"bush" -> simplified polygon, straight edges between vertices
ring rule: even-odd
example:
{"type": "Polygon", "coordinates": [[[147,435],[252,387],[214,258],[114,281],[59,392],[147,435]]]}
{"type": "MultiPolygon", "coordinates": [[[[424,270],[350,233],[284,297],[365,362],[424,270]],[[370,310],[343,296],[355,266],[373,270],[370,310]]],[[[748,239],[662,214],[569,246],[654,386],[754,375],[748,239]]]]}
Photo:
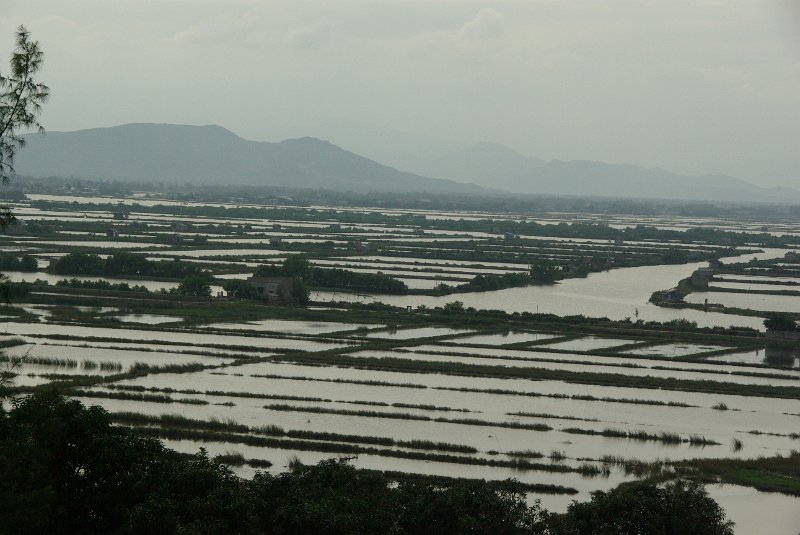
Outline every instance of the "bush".
{"type": "Polygon", "coordinates": [[[774,313],[769,315],[767,319],[765,319],[763,323],[768,330],[784,332],[792,332],[798,330],[797,323],[792,315],[785,313],[774,313]]]}

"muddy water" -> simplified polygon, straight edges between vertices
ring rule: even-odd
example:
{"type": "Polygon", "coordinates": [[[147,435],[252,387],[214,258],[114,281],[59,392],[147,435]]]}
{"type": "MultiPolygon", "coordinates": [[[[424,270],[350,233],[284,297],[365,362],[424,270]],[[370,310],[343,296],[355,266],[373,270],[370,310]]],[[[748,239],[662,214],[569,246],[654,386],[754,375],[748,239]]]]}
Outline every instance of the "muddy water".
{"type": "MultiPolygon", "coordinates": [[[[565,434],[557,431],[543,432],[430,422],[302,412],[266,411],[260,407],[269,403],[287,403],[298,406],[317,406],[317,402],[257,400],[231,397],[234,408],[200,408],[198,414],[222,418],[231,417],[253,425],[277,424],[289,428],[335,429],[341,432],[415,438],[452,442],[453,436],[482,450],[534,449],[548,453],[553,449],[565,450],[569,456],[595,457],[605,454],[651,459],[662,457],[730,456],[729,443],[734,436],[746,443],[742,455],[784,453],[797,446],[796,441],[779,437],[749,435],[744,432],[753,429],[769,432],[784,433],[800,424],[800,418],[780,413],[800,410],[800,402],[782,404],[780,400],[746,399],[747,405],[737,404],[723,396],[703,396],[704,404],[698,409],[596,402],[567,399],[535,398],[437,390],[270,379],[199,372],[192,374],[150,376],[128,382],[148,386],[248,392],[263,392],[282,395],[320,397],[331,400],[426,404],[470,410],[477,414],[336,403],[322,405],[351,410],[370,410],[428,415],[432,417],[471,418],[493,421],[516,421],[545,423],[557,429],[572,427],[601,430],[607,427],[643,430],[654,433],[668,431],[686,434],[697,433],[718,441],[721,445],[701,449],[601,437],[565,434]],[[510,416],[510,412],[544,413],[599,420],[595,423],[554,418],[542,419],[510,416]],[[730,408],[743,410],[717,411],[709,407],[721,401],[726,402],[730,408]],[[762,409],[751,409],[750,405],[763,405],[762,409]]],[[[253,371],[289,375],[295,367],[254,365],[227,369],[234,373],[253,371]]],[[[592,386],[592,393],[602,395],[613,389],[596,389],[592,386]]],[[[532,387],[540,391],[545,382],[534,382],[532,387]]],[[[212,397],[208,401],[216,403],[229,399],[212,397]]]]}
{"type": "Polygon", "coordinates": [[[368,297],[344,294],[320,293],[319,300],[330,300],[378,301],[398,306],[442,306],[446,303],[458,300],[463,302],[465,306],[480,309],[496,309],[508,312],[537,312],[561,315],[584,315],[592,317],[606,317],[617,320],[627,318],[661,322],[681,318],[697,322],[699,326],[743,326],[763,330],[762,318],[741,316],[685,309],[677,309],[658,307],[648,302],[651,294],[655,291],[672,287],[680,280],[687,277],[696,269],[706,263],[654,266],[623,268],[601,273],[593,273],[585,278],[567,279],[554,286],[533,286],[480,293],[467,293],[444,297],[422,296],[374,296],[368,297]]]}
{"type": "Polygon", "coordinates": [[[506,360],[501,358],[469,357],[418,353],[390,353],[383,351],[361,351],[349,354],[353,357],[361,357],[394,358],[425,361],[430,362],[448,362],[487,366],[506,366],[510,368],[525,368],[625,375],[625,376],[671,378],[683,380],[702,380],[749,385],[762,385],[800,387],[800,375],[790,373],[782,375],[786,378],[762,377],[756,377],[694,371],[654,369],[648,367],[626,368],[597,365],[534,361],[506,360]]]}
{"type": "Polygon", "coordinates": [[[725,510],[728,519],[735,522],[734,534],[739,535],[765,534],[774,535],[796,535],[800,530],[800,498],[781,494],[760,492],[754,489],[732,485],[708,485],[706,488],[709,493],[725,510]]]}
{"type": "Polygon", "coordinates": [[[777,312],[789,312],[794,313],[800,310],[800,296],[794,295],[770,295],[754,293],[742,293],[720,292],[708,291],[710,292],[694,292],[685,298],[686,302],[701,304],[707,300],[710,303],[720,304],[726,307],[749,309],[766,312],[770,311],[777,312]]]}
{"type": "MultiPolygon", "coordinates": [[[[206,365],[217,365],[232,362],[231,358],[214,357],[202,355],[148,351],[139,351],[127,349],[112,349],[89,347],[77,347],[65,345],[52,345],[25,344],[4,349],[4,353],[10,356],[20,357],[25,356],[76,360],[79,365],[76,373],[99,373],[98,369],[89,372],[81,371],[80,364],[86,360],[97,362],[115,362],[123,365],[123,369],[127,369],[135,363],[139,362],[154,366],[165,365],[198,363],[206,365]]],[[[51,371],[46,373],[62,373],[61,371],[55,372],[51,371]]],[[[59,370],[63,367],[55,367],[59,370]]]]}
{"type": "Polygon", "coordinates": [[[161,331],[154,331],[120,328],[104,328],[67,325],[24,323],[7,322],[3,324],[3,333],[14,335],[67,335],[83,337],[98,337],[148,341],[166,341],[196,345],[223,345],[257,347],[267,349],[295,349],[307,351],[318,351],[332,348],[339,345],[312,340],[286,339],[252,336],[218,335],[189,332],[161,331]]]}

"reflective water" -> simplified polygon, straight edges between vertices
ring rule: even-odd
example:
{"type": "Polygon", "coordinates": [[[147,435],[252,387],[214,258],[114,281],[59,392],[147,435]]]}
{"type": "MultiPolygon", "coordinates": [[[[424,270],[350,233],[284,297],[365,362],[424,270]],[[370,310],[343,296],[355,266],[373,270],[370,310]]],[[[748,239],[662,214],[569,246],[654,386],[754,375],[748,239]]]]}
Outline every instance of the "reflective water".
{"type": "Polygon", "coordinates": [[[742,326],[763,330],[763,318],[732,315],[687,309],[679,309],[659,307],[647,302],[654,291],[671,287],[706,263],[653,266],[620,269],[599,273],[593,273],[585,278],[567,279],[554,286],[533,286],[480,293],[467,293],[441,297],[423,296],[368,296],[339,293],[334,294],[320,292],[320,300],[380,301],[389,304],[403,307],[425,305],[429,307],[441,306],[451,301],[462,301],[465,306],[480,309],[495,309],[510,312],[537,312],[561,315],[582,315],[620,320],[626,318],[663,322],[676,319],[685,319],[697,322],[699,326],[742,326]]]}
{"type": "Polygon", "coordinates": [[[778,295],[769,295],[754,293],[744,293],[718,292],[711,291],[707,292],[694,292],[685,297],[685,301],[692,303],[703,304],[707,299],[708,303],[720,304],[726,307],[749,309],[760,311],[787,312],[795,313],[800,311],[800,295],[796,296],[778,295]]]}
{"type": "Polygon", "coordinates": [[[591,336],[557,343],[544,344],[544,348],[555,349],[569,351],[588,351],[611,348],[634,343],[636,340],[616,339],[603,338],[591,336]]]}
{"type": "Polygon", "coordinates": [[[708,485],[706,488],[709,493],[725,510],[728,519],[733,520],[736,524],[733,532],[737,535],[767,534],[772,535],[797,535],[800,530],[800,498],[781,494],[760,492],[751,488],[732,485],[708,485]]]}
{"type": "Polygon", "coordinates": [[[461,337],[446,341],[450,344],[463,344],[468,345],[472,344],[485,345],[503,345],[546,340],[552,338],[559,336],[559,335],[543,333],[520,331],[510,331],[508,332],[461,337]]]}

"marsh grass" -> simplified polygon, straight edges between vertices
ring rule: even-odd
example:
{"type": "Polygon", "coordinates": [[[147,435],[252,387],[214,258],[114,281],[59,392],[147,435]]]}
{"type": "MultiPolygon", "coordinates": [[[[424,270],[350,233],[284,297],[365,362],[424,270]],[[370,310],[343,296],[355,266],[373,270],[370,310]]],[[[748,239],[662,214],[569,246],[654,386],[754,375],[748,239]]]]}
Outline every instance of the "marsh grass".
{"type": "Polygon", "coordinates": [[[130,412],[112,413],[112,417],[116,422],[134,425],[151,425],[166,428],[229,432],[230,433],[248,433],[257,435],[319,441],[355,443],[402,447],[412,449],[446,451],[470,454],[477,453],[477,448],[465,445],[419,440],[397,440],[387,437],[355,435],[348,435],[339,433],[304,430],[285,430],[278,426],[272,425],[257,427],[251,427],[232,420],[222,420],[215,419],[203,420],[191,419],[177,414],[163,414],[159,416],[154,416],[130,412]]]}
{"type": "Polygon", "coordinates": [[[537,368],[525,368],[491,365],[478,365],[455,362],[440,362],[387,357],[353,357],[343,354],[333,354],[329,352],[325,354],[295,353],[275,356],[271,359],[277,362],[333,366],[380,371],[423,374],[435,373],[460,376],[488,378],[509,379],[549,380],[580,384],[634,388],[638,389],[679,391],[748,396],[768,397],[786,399],[800,399],[800,386],[787,386],[738,384],[707,380],[644,376],[537,368]]]}
{"type": "Polygon", "coordinates": [[[719,443],[698,435],[691,435],[685,438],[676,433],[663,432],[659,433],[648,433],[641,430],[631,431],[609,428],[604,429],[600,431],[588,429],[572,428],[565,428],[560,431],[565,433],[628,439],[642,441],[653,441],[675,445],[683,443],[687,443],[692,446],[696,446],[719,445],[719,443]]]}
{"type": "Polygon", "coordinates": [[[448,418],[440,417],[434,418],[418,414],[339,409],[316,407],[304,407],[281,404],[264,405],[267,410],[329,414],[334,414],[351,416],[409,420],[425,421],[466,425],[521,429],[537,431],[550,431],[552,427],[542,424],[527,424],[516,422],[496,422],[471,418],[448,418]]]}
{"type": "Polygon", "coordinates": [[[482,466],[510,468],[523,471],[538,471],[562,473],[576,473],[593,476],[592,471],[567,466],[531,462],[525,459],[488,459],[471,456],[427,452],[386,449],[350,444],[315,441],[289,440],[270,437],[191,429],[143,426],[138,428],[141,433],[169,440],[188,440],[206,442],[217,442],[302,451],[313,451],[352,455],[364,454],[413,460],[482,466]]]}

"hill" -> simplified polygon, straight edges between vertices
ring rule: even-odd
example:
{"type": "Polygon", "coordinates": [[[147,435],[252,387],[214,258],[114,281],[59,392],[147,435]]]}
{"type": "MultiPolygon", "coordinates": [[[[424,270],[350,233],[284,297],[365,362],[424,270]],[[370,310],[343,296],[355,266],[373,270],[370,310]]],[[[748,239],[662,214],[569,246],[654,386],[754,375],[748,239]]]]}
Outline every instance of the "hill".
{"type": "Polygon", "coordinates": [[[349,191],[425,191],[441,193],[477,193],[483,191],[479,187],[442,179],[433,179],[397,170],[340,148],[326,141],[314,138],[289,139],[278,143],[257,142],[244,139],[219,126],[194,126],[163,124],[128,124],[120,126],[67,132],[48,132],[45,136],[28,135],[26,148],[17,155],[16,168],[18,174],[34,176],[71,176],[95,179],[112,179],[205,184],[228,184],[316,188],[349,191]]]}
{"type": "Polygon", "coordinates": [[[676,174],[662,169],[584,160],[563,161],[559,160],[546,161],[525,156],[503,145],[483,142],[432,160],[418,163],[408,168],[414,172],[446,179],[462,180],[485,187],[500,189],[506,192],[555,195],[704,200],[735,202],[769,202],[800,203],[800,191],[789,188],[763,188],[734,177],[723,175],[689,176],[676,174]]]}

